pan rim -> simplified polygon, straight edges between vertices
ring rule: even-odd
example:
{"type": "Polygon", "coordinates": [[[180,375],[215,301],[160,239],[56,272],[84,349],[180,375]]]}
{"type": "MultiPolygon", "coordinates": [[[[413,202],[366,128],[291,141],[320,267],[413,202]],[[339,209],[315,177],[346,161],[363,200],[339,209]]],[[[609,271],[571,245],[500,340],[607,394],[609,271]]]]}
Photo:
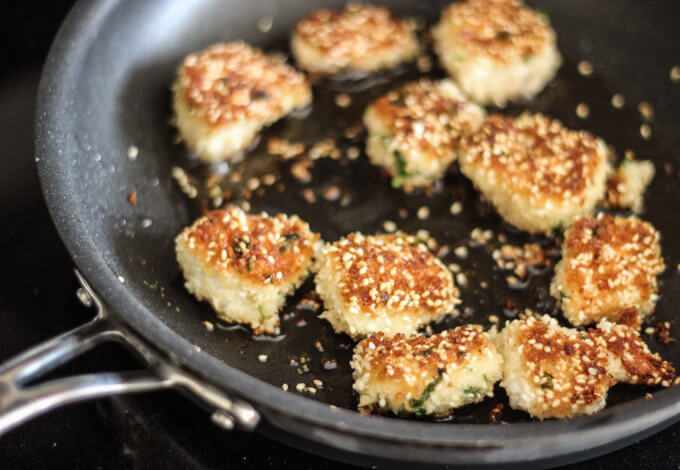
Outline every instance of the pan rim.
{"type": "Polygon", "coordinates": [[[230,392],[243,396],[248,389],[247,400],[275,423],[282,416],[294,419],[301,426],[292,431],[301,434],[304,426],[328,432],[308,433],[305,437],[332,445],[333,436],[342,435],[354,440],[361,452],[371,453],[371,443],[384,442],[391,450],[388,456],[408,459],[408,447],[404,443],[436,449],[431,460],[464,463],[499,463],[554,458],[597,446],[611,444],[664,423],[670,424],[680,413],[680,388],[657,391],[651,400],[640,399],[618,405],[591,416],[583,416],[567,421],[516,423],[509,425],[440,424],[411,421],[397,418],[367,417],[351,410],[335,409],[313,399],[290,393],[238,370],[201,351],[196,351],[191,343],[160,320],[130,292],[129,285],[120,282],[89,235],[84,219],[79,216],[70,165],[67,158],[58,158],[59,138],[70,131],[57,116],[74,97],[68,78],[79,68],[72,65],[81,59],[93,39],[90,33],[109,17],[122,0],[79,1],[71,11],[54,41],[45,64],[39,88],[36,116],[36,159],[42,188],[52,220],[76,265],[118,316],[154,345],[209,381],[230,392]],[[480,453],[460,451],[462,447],[490,452],[480,458],[480,453]]]}

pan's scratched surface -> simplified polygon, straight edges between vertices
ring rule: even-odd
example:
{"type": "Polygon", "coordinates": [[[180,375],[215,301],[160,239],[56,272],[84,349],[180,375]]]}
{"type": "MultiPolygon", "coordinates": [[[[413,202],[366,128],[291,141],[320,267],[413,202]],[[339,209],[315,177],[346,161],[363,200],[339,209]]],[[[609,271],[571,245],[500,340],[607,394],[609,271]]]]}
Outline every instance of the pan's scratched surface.
{"type": "MultiPolygon", "coordinates": [[[[276,338],[255,338],[243,328],[218,328],[209,333],[201,322],[215,320],[212,311],[185,292],[174,258],[173,237],[199,213],[195,204],[187,200],[170,177],[173,165],[190,167],[184,147],[172,144],[174,130],[168,125],[170,88],[176,65],[185,54],[219,40],[242,39],[271,50],[285,49],[288,31],[293,23],[314,8],[311,2],[289,9],[286,2],[229,3],[204,1],[196,2],[137,2],[127,14],[139,18],[112,29],[103,28],[100,35],[117,39],[99,43],[87,60],[92,73],[84,78],[82,89],[96,105],[75,109],[83,123],[74,136],[80,149],[72,167],[79,175],[85,218],[98,222],[89,230],[105,252],[110,267],[124,279],[133,295],[153,310],[160,319],[204,351],[245,372],[277,386],[286,383],[294,394],[297,383],[312,385],[315,377],[325,384],[312,398],[349,409],[355,407],[349,365],[352,341],[335,333],[312,312],[288,308],[283,314],[282,335],[276,338]],[[273,15],[274,27],[267,35],[256,30],[257,19],[273,15]],[[129,145],[139,146],[140,156],[133,162],[125,157],[129,145]],[[125,198],[131,190],[137,190],[137,204],[130,207],[125,198]],[[338,366],[330,371],[323,366],[333,359],[338,366]]],[[[629,148],[657,163],[657,176],[649,192],[645,217],[662,232],[664,253],[669,267],[662,277],[661,298],[654,321],[673,320],[680,284],[676,266],[680,258],[680,226],[674,213],[680,202],[676,149],[680,142],[674,123],[680,122],[680,85],[672,85],[667,75],[677,58],[667,42],[676,29],[666,8],[642,9],[637,1],[611,1],[596,2],[540,2],[556,28],[565,62],[556,80],[534,101],[506,110],[512,114],[524,108],[543,111],[563,120],[568,126],[587,129],[603,137],[620,153],[629,148]],[[642,121],[634,106],[645,99],[655,106],[652,138],[644,142],[638,131],[642,121]],[[575,72],[580,59],[591,59],[596,72],[589,78],[575,72]],[[609,105],[613,93],[622,93],[629,103],[620,111],[609,105]],[[580,101],[590,105],[590,117],[581,121],[574,112],[580,101]]],[[[343,111],[332,102],[340,84],[321,83],[316,87],[312,114],[305,120],[287,118],[266,132],[259,146],[247,158],[261,158],[268,170],[279,170],[286,187],[281,193],[273,186],[250,200],[253,210],[297,213],[331,241],[352,230],[376,232],[387,218],[407,232],[425,228],[442,244],[469,245],[469,232],[476,227],[507,235],[511,243],[524,243],[528,238],[502,223],[492,210],[484,206],[464,178],[452,171],[438,192],[408,196],[389,187],[389,181],[368,163],[364,155],[352,162],[323,159],[314,164],[312,182],[303,186],[290,177],[288,164],[271,163],[264,153],[268,136],[284,135],[312,142],[338,133],[336,119],[345,115],[346,125],[357,120],[366,102],[395,84],[421,75],[409,69],[391,80],[359,92],[351,92],[353,106],[343,111]],[[347,208],[318,196],[328,185],[338,185],[353,198],[347,208]],[[448,207],[455,198],[464,201],[464,213],[452,217],[448,207]],[[306,187],[317,193],[317,203],[309,204],[301,194],[306,187]],[[430,217],[424,221],[414,216],[417,208],[430,206],[430,217]],[[402,218],[397,211],[406,207],[409,216],[402,218]]],[[[494,268],[489,252],[495,241],[487,247],[471,246],[469,258],[462,260],[449,255],[444,262],[456,261],[468,275],[469,286],[462,290],[463,305],[471,309],[470,314],[442,322],[437,328],[471,322],[487,323],[488,314],[505,317],[499,306],[508,298],[521,306],[552,313],[555,305],[546,293],[551,271],[538,272],[527,289],[515,290],[506,287],[505,273],[494,268]]],[[[435,21],[444,2],[392,2],[394,11],[435,21]]],[[[504,397],[501,390],[495,399],[457,411],[450,422],[488,422],[488,410],[504,397]]],[[[611,391],[609,406],[643,396],[648,389],[618,385],[611,391]]],[[[662,355],[680,365],[680,352],[675,344],[661,348],[662,355]]],[[[502,419],[509,422],[527,420],[528,416],[505,409],[502,419]]],[[[357,145],[362,149],[361,136],[356,143],[341,139],[340,146],[357,145]]],[[[673,335],[680,334],[676,324],[672,322],[673,335]]],[[[430,76],[443,76],[436,67],[430,76]]],[[[552,240],[536,237],[548,246],[552,240]]],[[[196,176],[204,170],[189,170],[196,176]]]]}

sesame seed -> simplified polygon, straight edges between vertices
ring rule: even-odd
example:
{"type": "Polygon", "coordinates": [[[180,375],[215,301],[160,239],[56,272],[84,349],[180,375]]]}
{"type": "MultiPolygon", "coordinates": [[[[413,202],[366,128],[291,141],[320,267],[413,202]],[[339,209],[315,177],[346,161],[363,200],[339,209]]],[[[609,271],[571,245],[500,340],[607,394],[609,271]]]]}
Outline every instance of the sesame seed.
{"type": "Polygon", "coordinates": [[[585,103],[579,103],[576,108],[576,113],[579,118],[584,119],[585,119],[589,116],[590,112],[589,106],[585,103]]]}
{"type": "Polygon", "coordinates": [[[641,135],[643,139],[647,140],[651,138],[652,134],[652,130],[650,126],[645,123],[640,126],[640,135],[641,135]]]}
{"type": "Polygon", "coordinates": [[[298,383],[296,386],[296,390],[300,392],[304,390],[306,387],[307,386],[303,383],[298,383]]]}
{"type": "Polygon", "coordinates": [[[289,387],[287,383],[283,383],[281,386],[282,390],[287,392],[289,387]]]}
{"type": "Polygon", "coordinates": [[[638,103],[638,110],[641,115],[646,121],[650,121],[652,120],[654,115],[654,111],[652,105],[648,102],[643,102],[645,101],[638,103]]]}
{"type": "Polygon", "coordinates": [[[591,63],[587,60],[583,60],[578,63],[578,72],[583,76],[588,76],[592,75],[593,71],[593,67],[591,63]]]}
{"type": "Polygon", "coordinates": [[[670,71],[669,75],[672,82],[676,83],[680,82],[680,66],[673,66],[670,71]]]}
{"type": "Polygon", "coordinates": [[[454,254],[459,258],[463,259],[467,258],[468,254],[468,247],[462,245],[457,247],[454,250],[454,254]]]}
{"type": "Polygon", "coordinates": [[[450,207],[450,213],[453,215],[457,215],[461,213],[463,208],[463,206],[461,202],[457,201],[453,203],[452,203],[450,207]]]}
{"type": "Polygon", "coordinates": [[[347,148],[347,156],[349,160],[356,160],[360,155],[360,151],[358,147],[354,146],[351,146],[347,148]]]}
{"type": "Polygon", "coordinates": [[[456,283],[461,287],[465,287],[467,284],[467,277],[464,273],[460,272],[456,274],[456,283]]]}
{"type": "Polygon", "coordinates": [[[383,222],[383,228],[386,232],[391,233],[396,231],[397,227],[396,223],[390,220],[387,220],[383,222]]]}
{"type": "Polygon", "coordinates": [[[124,283],[125,282],[125,278],[124,277],[119,275],[118,278],[118,279],[120,283],[124,283]]]}
{"type": "Polygon", "coordinates": [[[425,206],[423,206],[418,209],[417,213],[417,217],[422,220],[426,219],[430,216],[430,211],[429,207],[425,206]]]}
{"type": "Polygon", "coordinates": [[[136,160],[139,154],[139,148],[133,145],[128,148],[127,152],[127,156],[130,161],[132,161],[136,160]]]}
{"type": "Polygon", "coordinates": [[[247,188],[251,191],[253,191],[260,187],[260,182],[258,178],[254,177],[248,180],[247,184],[247,188]]]}
{"type": "Polygon", "coordinates": [[[338,107],[342,108],[346,108],[350,106],[352,102],[351,96],[345,93],[340,93],[335,96],[335,103],[338,107]]]}
{"type": "Polygon", "coordinates": [[[625,104],[625,99],[623,95],[617,93],[612,96],[611,100],[611,104],[614,108],[619,109],[623,108],[625,104]]]}
{"type": "Polygon", "coordinates": [[[270,16],[267,16],[260,18],[257,23],[257,27],[260,32],[265,33],[271,31],[273,24],[273,18],[270,16]]]}
{"type": "Polygon", "coordinates": [[[208,332],[212,332],[214,329],[214,325],[212,322],[208,321],[203,321],[202,323],[208,332]]]}
{"type": "Polygon", "coordinates": [[[258,356],[258,361],[262,363],[263,363],[267,362],[268,358],[269,357],[265,354],[261,354],[259,355],[258,356]]]}

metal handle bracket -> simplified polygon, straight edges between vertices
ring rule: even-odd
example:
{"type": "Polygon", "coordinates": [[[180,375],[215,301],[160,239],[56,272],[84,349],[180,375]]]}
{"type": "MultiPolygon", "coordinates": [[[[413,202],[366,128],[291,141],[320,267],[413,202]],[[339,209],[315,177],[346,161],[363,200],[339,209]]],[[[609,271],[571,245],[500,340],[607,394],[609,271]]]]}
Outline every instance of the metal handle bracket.
{"type": "Polygon", "coordinates": [[[193,394],[214,410],[212,417],[213,422],[229,430],[236,425],[245,430],[253,430],[259,422],[261,416],[251,405],[241,400],[228,397],[225,393],[174,363],[153,348],[136,333],[121,322],[111,317],[105,305],[80,273],[76,269],[76,275],[82,287],[78,289],[77,296],[84,305],[97,307],[97,315],[91,321],[28,350],[0,365],[0,435],[37,416],[64,405],[100,397],[173,388],[183,389],[193,394]],[[136,352],[144,361],[146,368],[138,371],[92,373],[51,380],[43,383],[29,384],[50,371],[100,344],[111,341],[117,342],[136,352]]]}

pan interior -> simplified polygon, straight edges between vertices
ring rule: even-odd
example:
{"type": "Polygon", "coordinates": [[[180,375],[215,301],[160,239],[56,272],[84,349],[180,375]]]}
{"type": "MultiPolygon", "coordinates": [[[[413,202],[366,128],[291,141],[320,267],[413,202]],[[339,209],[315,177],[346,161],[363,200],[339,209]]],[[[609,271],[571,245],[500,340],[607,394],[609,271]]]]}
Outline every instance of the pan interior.
{"type": "MultiPolygon", "coordinates": [[[[317,318],[317,313],[294,306],[313,286],[308,281],[284,310],[280,336],[255,338],[244,328],[219,325],[209,332],[204,322],[216,323],[212,310],[186,293],[174,256],[173,238],[211,202],[203,197],[206,182],[212,172],[193,161],[182,145],[174,145],[175,130],[170,126],[170,88],[176,66],[184,55],[218,41],[240,39],[268,50],[287,50],[288,32],[297,20],[321,5],[341,7],[344,2],[267,2],[154,0],[146,2],[124,1],[99,29],[99,40],[92,43],[73,89],[78,91],[69,111],[73,133],[62,137],[71,154],[61,155],[74,195],[74,213],[86,223],[83,229],[100,248],[108,264],[131,293],[170,328],[219,360],[277,387],[287,383],[289,390],[338,407],[355,409],[349,365],[353,344],[349,337],[334,334],[329,324],[317,318]],[[197,199],[189,200],[171,177],[174,166],[184,167],[202,191],[197,199]],[[273,17],[272,29],[264,34],[257,27],[259,19],[273,17]],[[140,155],[134,160],[127,157],[129,146],[137,146],[140,155]],[[298,384],[315,387],[316,393],[295,390],[298,384]],[[127,203],[130,192],[136,191],[136,204],[127,203]]],[[[466,179],[453,170],[433,194],[405,195],[368,163],[363,151],[363,134],[348,139],[344,130],[358,121],[367,102],[395,85],[422,76],[443,77],[435,62],[433,70],[424,74],[408,66],[395,73],[359,83],[325,80],[314,86],[314,105],[308,118],[288,117],[266,130],[244,164],[237,164],[229,171],[244,171],[245,176],[276,173],[285,187],[282,191],[274,185],[255,191],[249,202],[253,211],[296,213],[330,241],[356,229],[368,234],[383,230],[384,220],[394,221],[402,231],[415,232],[425,228],[438,242],[452,247],[444,262],[459,264],[467,276],[467,287],[462,288],[463,314],[457,318],[444,318],[434,330],[471,322],[489,326],[489,315],[497,315],[502,322],[518,313],[501,308],[509,299],[519,307],[559,315],[547,291],[552,268],[532,272],[527,287],[509,288],[506,272],[496,268],[489,252],[499,246],[497,234],[504,234],[512,245],[532,241],[551,248],[555,241],[545,237],[530,237],[508,226],[480,199],[466,179]],[[273,136],[311,143],[335,137],[341,150],[355,145],[362,153],[357,160],[322,158],[313,165],[311,182],[302,185],[290,175],[290,165],[266,154],[266,142],[273,136]],[[486,246],[470,243],[470,232],[476,228],[493,231],[494,237],[486,246]],[[339,93],[347,93],[352,98],[350,107],[340,109],[334,101],[339,93]],[[329,200],[323,196],[334,186],[351,200],[329,200]],[[463,213],[453,216],[448,209],[454,200],[463,202],[463,213]],[[453,254],[454,247],[466,245],[470,254],[463,260],[453,254]],[[423,220],[415,214],[423,206],[429,207],[430,216],[423,220]],[[317,202],[307,202],[312,193],[317,202]]],[[[678,135],[673,125],[680,121],[680,84],[673,84],[668,75],[673,63],[674,14],[663,8],[642,7],[633,0],[608,0],[595,3],[546,1],[534,4],[549,13],[565,62],[556,79],[535,100],[503,110],[514,115],[524,109],[548,113],[574,128],[584,128],[604,138],[621,155],[628,149],[655,162],[658,173],[647,195],[645,217],[659,229],[668,270],[661,276],[661,298],[652,322],[671,321],[671,335],[680,333],[672,321],[679,296],[680,226],[673,209],[680,206],[678,135]],[[636,107],[641,100],[653,104],[652,138],[644,140],[638,131],[644,122],[636,107]],[[593,63],[595,73],[586,77],[577,72],[577,62],[586,59],[593,63]],[[627,101],[623,110],[610,105],[614,93],[621,93],[627,101]],[[576,116],[578,103],[586,103],[591,111],[585,120],[576,116]]],[[[495,398],[457,411],[449,421],[465,423],[489,423],[489,410],[507,398],[499,388],[495,398]]],[[[434,22],[446,2],[390,2],[392,11],[434,22]]],[[[644,396],[649,388],[618,385],[610,392],[609,407],[644,396]]],[[[675,342],[662,348],[652,339],[650,345],[679,366],[680,352],[675,342]]],[[[527,421],[529,416],[506,408],[501,417],[504,422],[527,421]]],[[[227,174],[223,187],[232,187],[227,174]]]]}

